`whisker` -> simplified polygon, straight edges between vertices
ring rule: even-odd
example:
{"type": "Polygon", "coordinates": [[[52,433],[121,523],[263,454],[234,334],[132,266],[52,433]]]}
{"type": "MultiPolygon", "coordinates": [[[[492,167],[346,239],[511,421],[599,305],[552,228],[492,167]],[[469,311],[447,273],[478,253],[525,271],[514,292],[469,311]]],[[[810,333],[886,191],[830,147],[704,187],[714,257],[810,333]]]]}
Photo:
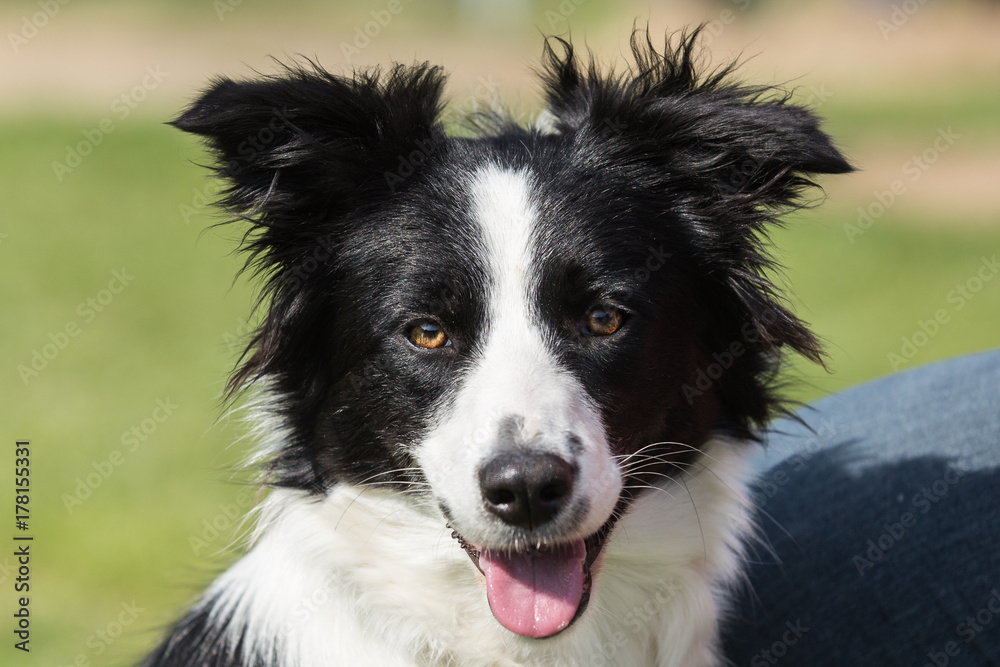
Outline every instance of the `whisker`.
{"type": "Polygon", "coordinates": [[[363,485],[378,477],[397,473],[408,472],[420,472],[420,468],[416,467],[404,467],[377,473],[366,478],[357,483],[359,485],[363,485]]]}
{"type": "Polygon", "coordinates": [[[634,489],[647,489],[659,491],[664,493],[673,500],[675,497],[666,489],[662,487],[654,485],[646,484],[631,484],[626,486],[623,488],[634,489]]]}
{"type": "Polygon", "coordinates": [[[342,512],[333,529],[335,533],[340,524],[348,512],[354,504],[361,496],[366,491],[373,487],[366,485],[360,487],[360,492],[355,496],[351,500],[342,512]]]}
{"type": "Polygon", "coordinates": [[[669,474],[657,471],[651,471],[643,474],[649,476],[660,477],[674,483],[679,483],[677,479],[670,475],[669,474]]]}
{"type": "Polygon", "coordinates": [[[623,469],[624,472],[629,473],[633,473],[650,468],[661,466],[674,466],[675,462],[664,459],[653,459],[639,462],[635,465],[623,469]]]}
{"type": "Polygon", "coordinates": [[[386,481],[372,482],[365,484],[358,484],[358,486],[365,485],[370,487],[377,488],[377,486],[393,484],[412,486],[421,486],[430,487],[431,483],[419,481],[395,480],[384,480],[386,481]]]}
{"type": "Polygon", "coordinates": [[[708,555],[707,542],[705,537],[703,525],[701,521],[696,502],[695,501],[686,482],[682,481],[682,483],[690,498],[693,510],[697,518],[702,539],[703,545],[703,553],[706,564],[708,555]]]}
{"type": "Polygon", "coordinates": [[[686,443],[665,441],[663,442],[650,443],[645,445],[634,452],[625,454],[617,455],[613,458],[621,459],[620,463],[624,463],[633,457],[642,454],[649,449],[671,445],[683,447],[692,447],[686,443]]]}
{"type": "Polygon", "coordinates": [[[678,445],[685,448],[688,451],[698,453],[718,463],[718,460],[707,453],[704,449],[684,443],[674,442],[665,442],[661,443],[652,443],[657,446],[668,445],[678,445]]]}
{"type": "Polygon", "coordinates": [[[708,472],[713,476],[727,489],[737,495],[741,495],[741,493],[730,485],[711,468],[703,463],[699,462],[690,462],[687,466],[692,467],[696,465],[700,466],[702,470],[708,472]]]}

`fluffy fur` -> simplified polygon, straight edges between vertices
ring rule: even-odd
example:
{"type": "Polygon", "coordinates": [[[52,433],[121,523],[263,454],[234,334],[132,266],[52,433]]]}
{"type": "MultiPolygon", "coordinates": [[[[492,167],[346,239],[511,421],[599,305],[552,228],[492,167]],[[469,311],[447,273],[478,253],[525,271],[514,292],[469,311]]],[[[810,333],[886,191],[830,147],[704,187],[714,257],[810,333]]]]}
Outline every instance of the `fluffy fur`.
{"type": "Polygon", "coordinates": [[[809,112],[774,90],[735,83],[731,67],[699,73],[696,33],[669,40],[661,53],[642,32],[633,37],[634,66],[622,73],[602,71],[558,38],[547,42],[541,76],[548,106],[538,127],[524,128],[499,115],[478,118],[475,138],[449,137],[442,124],[444,75],[428,64],[333,75],[313,65],[243,83],[221,78],[173,124],[205,138],[218,160],[217,172],[229,185],[223,205],[249,225],[245,246],[264,281],[265,318],[229,384],[233,394],[252,387],[262,395],[260,417],[269,430],[260,460],[270,487],[250,551],[215,582],[146,662],[149,667],[173,665],[318,667],[322,665],[439,666],[535,665],[702,666],[718,664],[715,642],[726,591],[738,576],[742,545],[750,532],[743,459],[757,429],[782,407],[773,381],[785,349],[820,361],[818,341],[784,305],[770,277],[766,227],[799,202],[810,176],[851,169],[809,112]],[[520,585],[536,606],[518,612],[520,585]]]}

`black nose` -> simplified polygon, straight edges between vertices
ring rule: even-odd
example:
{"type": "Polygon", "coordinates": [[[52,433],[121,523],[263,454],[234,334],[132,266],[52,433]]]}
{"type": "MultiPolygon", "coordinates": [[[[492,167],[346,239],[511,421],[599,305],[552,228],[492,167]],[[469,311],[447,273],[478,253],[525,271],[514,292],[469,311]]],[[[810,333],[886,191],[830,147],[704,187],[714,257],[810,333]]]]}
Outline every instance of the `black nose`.
{"type": "Polygon", "coordinates": [[[494,458],[481,468],[479,476],[484,503],[487,509],[508,524],[530,530],[538,527],[553,519],[571,496],[573,485],[574,467],[567,461],[553,454],[537,453],[505,453],[494,458]]]}

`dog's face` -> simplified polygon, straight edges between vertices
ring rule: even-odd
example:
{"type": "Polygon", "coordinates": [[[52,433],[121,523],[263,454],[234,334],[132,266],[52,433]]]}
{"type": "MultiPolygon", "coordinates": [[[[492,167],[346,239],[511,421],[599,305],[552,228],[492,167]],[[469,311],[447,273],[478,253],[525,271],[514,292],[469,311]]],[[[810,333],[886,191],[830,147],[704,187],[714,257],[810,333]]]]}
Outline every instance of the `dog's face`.
{"type": "Polygon", "coordinates": [[[271,474],[276,483],[324,493],[336,484],[378,485],[414,496],[414,506],[438,511],[484,574],[493,614],[507,629],[530,638],[554,635],[582,614],[607,534],[635,496],[650,486],[667,485],[699,457],[699,449],[714,432],[746,437],[777,405],[767,382],[784,345],[816,358],[816,341],[776,298],[759,232],[777,211],[793,203],[808,174],[850,169],[806,111],[730,84],[723,75],[699,79],[693,70],[693,38],[660,56],[647,43],[634,46],[640,73],[627,77],[585,75],[570,50],[547,52],[548,129],[528,131],[501,120],[477,139],[446,137],[440,118],[441,74],[426,65],[338,77],[319,71],[294,70],[257,82],[220,81],[175,124],[207,137],[231,186],[225,203],[255,225],[248,245],[268,279],[268,315],[234,380],[234,387],[264,380],[286,437],[272,454],[271,474]]]}

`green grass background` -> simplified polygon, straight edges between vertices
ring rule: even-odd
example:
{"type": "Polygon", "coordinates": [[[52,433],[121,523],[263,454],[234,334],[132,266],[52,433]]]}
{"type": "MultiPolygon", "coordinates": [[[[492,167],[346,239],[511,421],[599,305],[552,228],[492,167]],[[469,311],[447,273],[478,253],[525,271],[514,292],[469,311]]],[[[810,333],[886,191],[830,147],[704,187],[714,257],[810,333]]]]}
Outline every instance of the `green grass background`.
{"type": "MultiPolygon", "coordinates": [[[[22,657],[5,639],[0,656],[3,665],[129,664],[229,558],[230,529],[197,556],[188,541],[225,512],[243,490],[229,472],[244,451],[240,427],[223,415],[218,396],[238,351],[232,341],[244,331],[254,291],[245,278],[233,279],[243,261],[234,252],[237,228],[210,229],[216,214],[203,208],[186,222],[181,207],[195,205],[209,183],[197,142],[162,124],[163,113],[143,109],[119,124],[75,170],[58,183],[51,165],[95,123],[95,115],[51,108],[46,111],[9,115],[0,120],[0,304],[0,338],[5,362],[0,377],[4,446],[29,437],[33,447],[33,653],[22,657]],[[179,407],[71,513],[62,498],[122,445],[122,434],[152,415],[157,399],[168,399],[179,407]],[[81,330],[38,376],[23,382],[16,369],[74,320],[81,330]],[[87,324],[77,306],[107,287],[113,271],[124,269],[135,279],[87,324]],[[98,631],[111,632],[124,602],[144,609],[119,638],[106,645],[98,631]]],[[[970,225],[947,212],[892,208],[852,245],[843,230],[863,201],[830,200],[822,207],[797,213],[774,237],[797,310],[827,342],[832,373],[797,362],[795,396],[805,401],[892,372],[887,356],[940,308],[950,309],[947,292],[974,275],[983,259],[1000,251],[999,221],[970,225]]],[[[954,122],[974,141],[1000,137],[996,82],[980,81],[927,97],[835,98],[822,108],[830,129],[848,152],[874,137],[893,136],[922,144],[940,127],[954,122]]],[[[991,281],[920,350],[907,368],[997,346],[1000,327],[1000,280],[991,281]]],[[[0,555],[4,637],[13,604],[11,558],[0,555]]],[[[10,490],[12,454],[4,454],[2,485],[10,490]]]]}

